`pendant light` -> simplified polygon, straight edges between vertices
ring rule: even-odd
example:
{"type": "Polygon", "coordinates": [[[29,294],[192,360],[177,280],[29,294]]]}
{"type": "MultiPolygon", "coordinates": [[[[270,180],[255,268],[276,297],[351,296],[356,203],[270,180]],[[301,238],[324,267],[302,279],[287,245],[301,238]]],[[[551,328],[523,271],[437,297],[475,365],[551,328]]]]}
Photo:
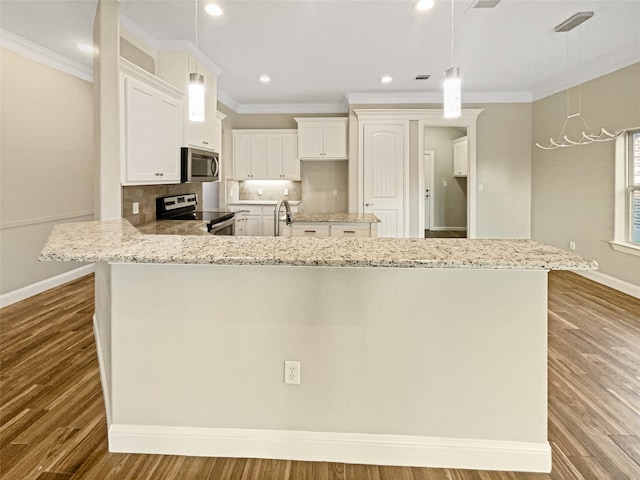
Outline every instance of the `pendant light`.
{"type": "Polygon", "coordinates": [[[445,70],[444,75],[443,91],[444,95],[443,104],[445,118],[457,118],[461,116],[461,84],[460,71],[459,67],[454,67],[454,0],[451,0],[451,67],[445,70]]]}
{"type": "Polygon", "coordinates": [[[189,74],[189,121],[203,122],[205,119],[205,97],[204,76],[198,72],[198,5],[197,0],[195,0],[195,37],[196,59],[196,65],[195,72],[189,74]]]}

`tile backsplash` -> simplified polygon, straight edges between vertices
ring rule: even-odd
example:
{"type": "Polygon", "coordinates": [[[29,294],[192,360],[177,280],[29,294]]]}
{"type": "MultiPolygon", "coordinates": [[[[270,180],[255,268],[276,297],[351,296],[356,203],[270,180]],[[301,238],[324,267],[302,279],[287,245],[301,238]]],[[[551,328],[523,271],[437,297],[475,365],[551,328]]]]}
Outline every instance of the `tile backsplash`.
{"type": "Polygon", "coordinates": [[[302,194],[300,181],[276,180],[249,180],[239,182],[239,200],[279,200],[283,198],[292,201],[300,201],[302,194]],[[284,195],[284,189],[288,189],[288,196],[284,195]]]}
{"type": "Polygon", "coordinates": [[[198,194],[199,202],[202,202],[202,184],[198,183],[190,183],[186,184],[160,185],[130,186],[122,186],[122,217],[128,220],[134,225],[140,225],[156,219],[156,208],[155,199],[160,196],[175,194],[194,193],[198,194]],[[133,202],[139,202],[139,214],[133,214],[133,202]]]}

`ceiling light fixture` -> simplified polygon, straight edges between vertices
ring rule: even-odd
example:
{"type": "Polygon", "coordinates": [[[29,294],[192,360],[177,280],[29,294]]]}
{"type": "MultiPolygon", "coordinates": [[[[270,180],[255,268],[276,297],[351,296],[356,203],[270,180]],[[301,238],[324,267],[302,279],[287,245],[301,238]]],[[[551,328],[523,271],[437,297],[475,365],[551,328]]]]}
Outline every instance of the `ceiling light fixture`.
{"type": "Polygon", "coordinates": [[[264,74],[259,77],[259,81],[263,83],[269,83],[271,80],[270,76],[265,74],[264,74]]]}
{"type": "Polygon", "coordinates": [[[201,122],[205,121],[205,97],[204,76],[198,72],[198,5],[197,0],[194,1],[195,9],[195,43],[196,53],[195,57],[196,63],[195,73],[189,73],[189,120],[192,121],[201,122]]]}
{"type": "Polygon", "coordinates": [[[205,10],[209,15],[214,16],[221,16],[223,13],[222,9],[218,4],[212,3],[210,3],[205,6],[205,10]]]}
{"type": "Polygon", "coordinates": [[[414,9],[418,11],[426,11],[431,9],[434,5],[434,0],[419,0],[414,4],[414,9]]]}
{"type": "Polygon", "coordinates": [[[457,118],[461,116],[461,84],[460,71],[459,67],[454,67],[454,0],[451,0],[451,67],[445,70],[444,75],[443,91],[444,95],[443,101],[444,115],[445,118],[457,118]]]}
{"type": "MultiPolygon", "coordinates": [[[[602,127],[597,135],[593,133],[581,113],[582,100],[580,83],[578,86],[578,107],[576,113],[570,113],[569,89],[567,89],[567,102],[566,111],[567,115],[560,133],[556,139],[550,138],[547,147],[536,142],[536,146],[544,150],[553,150],[559,148],[564,148],[587,145],[596,142],[604,142],[613,140],[623,134],[627,129],[618,130],[613,133],[611,133],[602,127]],[[584,128],[581,132],[581,136],[576,140],[572,140],[566,131],[569,125],[574,125],[574,131],[579,131],[584,128]],[[582,123],[575,126],[578,120],[582,123]]],[[[593,12],[579,12],[555,27],[555,32],[567,32],[571,30],[593,16],[593,12]]],[[[578,60],[580,57],[580,35],[578,38],[578,60]]],[[[567,39],[567,68],[569,55],[568,42],[568,36],[567,39]]]]}
{"type": "Polygon", "coordinates": [[[386,84],[392,82],[392,80],[393,80],[391,76],[386,75],[381,78],[381,82],[386,84]]]}

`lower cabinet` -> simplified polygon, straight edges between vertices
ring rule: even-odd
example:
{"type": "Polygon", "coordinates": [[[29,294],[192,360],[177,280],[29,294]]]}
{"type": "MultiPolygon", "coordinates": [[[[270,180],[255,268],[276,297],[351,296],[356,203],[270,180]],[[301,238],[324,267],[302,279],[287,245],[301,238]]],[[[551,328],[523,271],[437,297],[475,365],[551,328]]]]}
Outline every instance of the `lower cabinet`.
{"type": "Polygon", "coordinates": [[[286,235],[291,236],[322,237],[377,237],[377,223],[339,223],[323,222],[321,223],[295,223],[286,230],[286,235]]]}
{"type": "MultiPolygon", "coordinates": [[[[270,236],[274,235],[274,217],[275,205],[269,205],[265,206],[261,205],[243,204],[230,204],[228,206],[236,211],[236,236],[270,236]]],[[[284,221],[280,223],[281,227],[281,234],[284,235],[287,230],[284,221]]],[[[299,212],[299,206],[291,206],[291,212],[299,212]]],[[[282,208],[281,215],[284,216],[284,208],[282,208]]]]}

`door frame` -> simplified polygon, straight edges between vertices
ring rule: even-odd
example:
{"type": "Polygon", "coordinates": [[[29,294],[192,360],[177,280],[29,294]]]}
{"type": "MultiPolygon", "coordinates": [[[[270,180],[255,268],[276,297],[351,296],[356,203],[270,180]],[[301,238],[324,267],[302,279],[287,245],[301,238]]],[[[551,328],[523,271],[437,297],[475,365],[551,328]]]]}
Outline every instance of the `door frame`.
{"type": "MultiPolygon", "coordinates": [[[[426,155],[431,157],[430,166],[430,176],[429,191],[430,195],[429,220],[429,229],[431,230],[433,225],[435,213],[435,189],[434,174],[435,170],[434,166],[435,160],[435,152],[433,150],[423,151],[419,164],[419,191],[423,193],[426,187],[424,179],[425,168],[424,167],[426,155]]],[[[419,217],[418,228],[424,237],[424,231],[426,228],[424,220],[424,199],[422,202],[418,202],[418,213],[419,217]]]]}
{"type": "Polygon", "coordinates": [[[463,127],[467,129],[469,156],[469,164],[467,198],[467,238],[476,238],[476,202],[477,196],[476,159],[477,117],[485,110],[481,108],[477,109],[463,108],[461,116],[454,119],[445,119],[443,109],[375,109],[359,108],[352,110],[358,120],[358,166],[357,177],[349,181],[349,187],[358,189],[358,213],[363,212],[363,131],[361,126],[363,122],[380,120],[380,123],[394,124],[396,122],[406,122],[405,149],[405,217],[405,236],[409,236],[410,226],[409,198],[411,194],[409,180],[410,165],[409,160],[409,121],[418,121],[418,150],[420,157],[424,151],[424,127],[463,127]]]}

